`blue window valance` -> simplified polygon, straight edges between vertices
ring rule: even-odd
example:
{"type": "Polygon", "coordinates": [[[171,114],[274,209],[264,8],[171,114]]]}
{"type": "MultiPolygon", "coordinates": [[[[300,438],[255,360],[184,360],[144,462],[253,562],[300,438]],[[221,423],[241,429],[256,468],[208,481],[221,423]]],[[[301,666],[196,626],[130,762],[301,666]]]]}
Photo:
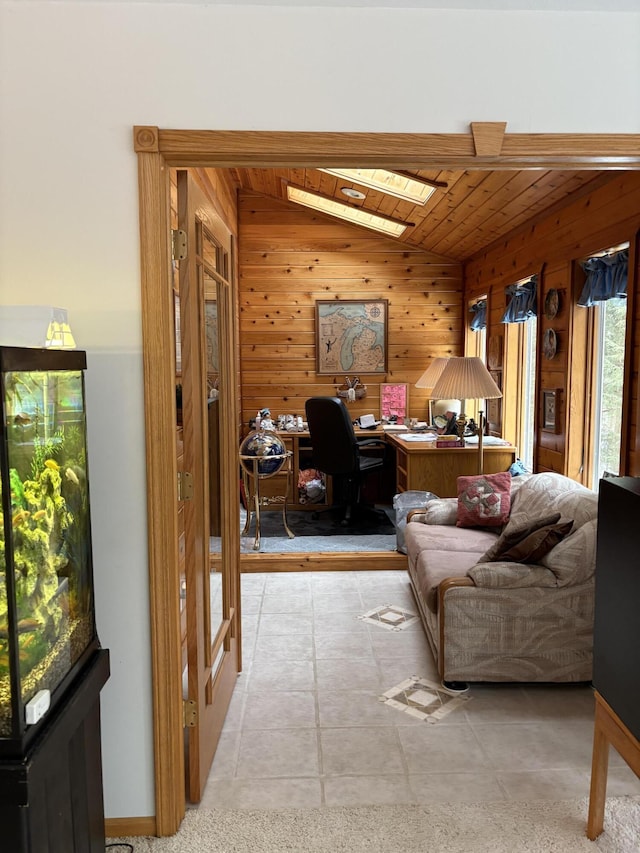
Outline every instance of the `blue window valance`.
{"type": "Polygon", "coordinates": [[[501,322],[506,324],[526,322],[529,318],[537,316],[537,276],[533,276],[526,282],[518,284],[510,285],[504,290],[509,299],[506,310],[501,322]]]}
{"type": "Polygon", "coordinates": [[[470,310],[474,315],[470,325],[471,331],[477,332],[486,328],[487,300],[480,300],[472,305],[471,305],[470,310]]]}
{"type": "Polygon", "coordinates": [[[580,264],[586,275],[585,283],[577,303],[584,307],[589,307],[598,302],[606,301],[613,298],[626,297],[627,291],[628,265],[628,249],[624,249],[613,254],[589,258],[580,264]]]}

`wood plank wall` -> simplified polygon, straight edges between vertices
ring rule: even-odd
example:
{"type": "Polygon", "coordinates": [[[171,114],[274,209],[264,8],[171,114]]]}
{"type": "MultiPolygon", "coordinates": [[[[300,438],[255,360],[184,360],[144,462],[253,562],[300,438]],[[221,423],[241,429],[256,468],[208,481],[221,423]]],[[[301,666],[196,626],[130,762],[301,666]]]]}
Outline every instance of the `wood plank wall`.
{"type": "Polygon", "coordinates": [[[244,429],[262,406],[270,408],[273,418],[280,414],[304,414],[304,401],[312,395],[335,395],[345,376],[316,375],[315,328],[315,301],[328,299],[345,300],[386,299],[389,303],[388,347],[388,374],[362,376],[368,396],[349,405],[354,418],[367,412],[380,416],[380,384],[384,382],[408,383],[409,416],[424,419],[427,405],[426,393],[413,385],[434,357],[461,355],[462,339],[462,265],[438,255],[413,250],[400,243],[262,195],[241,191],[239,195],[239,282],[242,416],[244,429]]]}
{"type": "MultiPolygon", "coordinates": [[[[505,334],[500,321],[506,306],[505,287],[535,273],[540,274],[538,293],[538,395],[544,389],[559,391],[561,426],[556,434],[540,430],[540,396],[537,404],[536,470],[553,470],[580,480],[582,475],[582,441],[585,412],[586,310],[575,305],[583,282],[583,275],[578,262],[592,254],[628,241],[630,245],[628,308],[629,313],[627,381],[623,417],[623,474],[640,476],[640,430],[638,380],[640,361],[640,259],[638,249],[638,236],[640,232],[640,172],[620,172],[613,175],[610,181],[554,210],[552,214],[537,217],[465,263],[465,301],[487,293],[489,301],[487,341],[505,334]],[[546,295],[552,287],[559,291],[561,308],[553,320],[545,319],[543,308],[546,295]],[[544,331],[553,327],[558,339],[557,355],[552,359],[545,359],[541,350],[544,331]]],[[[508,405],[510,388],[506,384],[504,403],[508,405]]]]}

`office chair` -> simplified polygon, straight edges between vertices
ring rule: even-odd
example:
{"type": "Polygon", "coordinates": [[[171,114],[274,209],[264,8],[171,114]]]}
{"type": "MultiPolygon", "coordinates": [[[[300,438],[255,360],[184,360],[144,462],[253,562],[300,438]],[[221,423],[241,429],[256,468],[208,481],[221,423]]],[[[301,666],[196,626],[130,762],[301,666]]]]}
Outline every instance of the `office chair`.
{"type": "Polygon", "coordinates": [[[386,460],[386,443],[378,439],[357,440],[350,415],[343,400],[337,397],[314,397],[308,399],[305,404],[306,417],[311,439],[313,464],[317,469],[341,481],[345,514],[341,521],[341,525],[348,525],[351,521],[354,507],[359,503],[361,483],[368,474],[382,469],[386,460]],[[369,456],[359,453],[362,448],[375,446],[383,451],[383,456],[369,456]]]}

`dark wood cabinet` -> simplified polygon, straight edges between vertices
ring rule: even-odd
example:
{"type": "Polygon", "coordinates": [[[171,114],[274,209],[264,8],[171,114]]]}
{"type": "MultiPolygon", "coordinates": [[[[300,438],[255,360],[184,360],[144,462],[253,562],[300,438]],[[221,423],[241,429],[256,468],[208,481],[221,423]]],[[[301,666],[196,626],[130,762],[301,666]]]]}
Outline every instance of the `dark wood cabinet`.
{"type": "Polygon", "coordinates": [[[9,853],[104,853],[105,841],[100,732],[100,691],[109,676],[109,656],[107,650],[98,650],[83,669],[22,757],[0,760],[0,849],[9,853]]]}
{"type": "Polygon", "coordinates": [[[640,536],[636,527],[640,519],[640,478],[620,477],[601,480],[599,494],[597,552],[595,588],[594,656],[593,675],[594,687],[633,735],[640,740],[640,536]]]}

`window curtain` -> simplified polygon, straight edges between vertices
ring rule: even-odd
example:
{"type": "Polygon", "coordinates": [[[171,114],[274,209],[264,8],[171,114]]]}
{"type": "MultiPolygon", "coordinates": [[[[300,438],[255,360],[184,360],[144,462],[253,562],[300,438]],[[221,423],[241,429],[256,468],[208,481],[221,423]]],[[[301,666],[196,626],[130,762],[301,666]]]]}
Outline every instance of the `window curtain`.
{"type": "Polygon", "coordinates": [[[530,280],[524,283],[511,285],[506,288],[505,292],[509,300],[506,310],[501,322],[506,324],[526,322],[529,318],[537,316],[537,310],[536,306],[537,298],[537,276],[532,276],[530,280]]]}
{"type": "Polygon", "coordinates": [[[598,302],[606,301],[613,298],[626,297],[627,292],[628,260],[629,251],[625,249],[610,255],[589,258],[580,264],[586,275],[584,287],[577,303],[584,307],[589,307],[598,302]]]}
{"type": "Polygon", "coordinates": [[[470,325],[471,331],[477,332],[486,329],[487,300],[481,300],[471,306],[470,310],[474,315],[470,325]]]}

